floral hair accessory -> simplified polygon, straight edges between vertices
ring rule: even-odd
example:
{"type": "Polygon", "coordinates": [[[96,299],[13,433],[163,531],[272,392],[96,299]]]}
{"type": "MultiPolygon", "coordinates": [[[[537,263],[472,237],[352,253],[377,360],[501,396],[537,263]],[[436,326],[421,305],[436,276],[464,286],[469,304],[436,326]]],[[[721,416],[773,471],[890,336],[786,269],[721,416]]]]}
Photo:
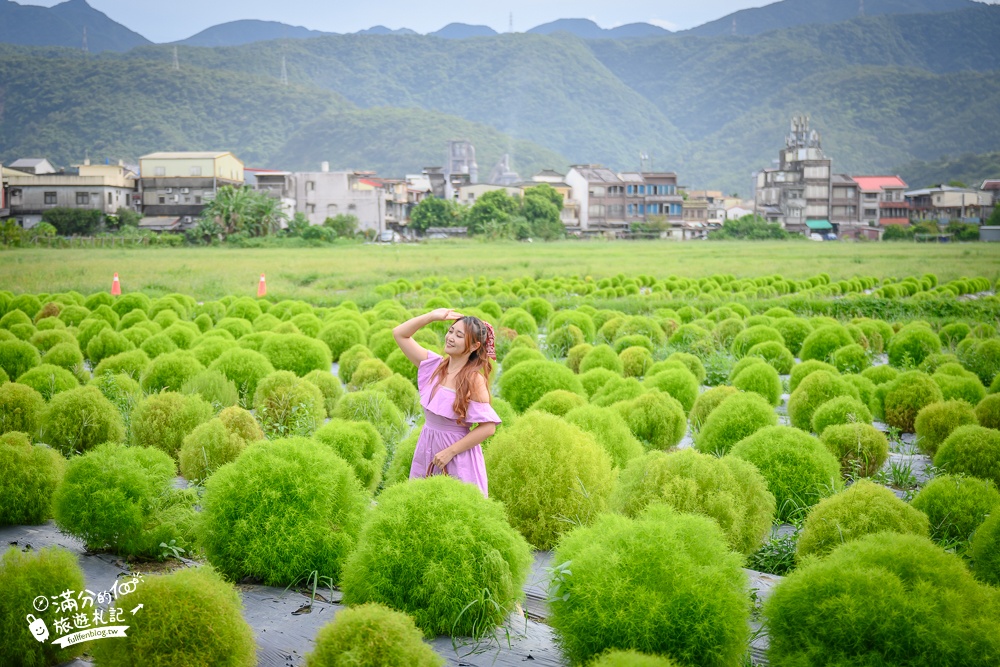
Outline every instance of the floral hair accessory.
{"type": "Polygon", "coordinates": [[[484,347],[487,355],[490,359],[496,360],[495,345],[495,335],[493,327],[487,322],[483,320],[486,331],[486,339],[484,343],[484,347]]]}

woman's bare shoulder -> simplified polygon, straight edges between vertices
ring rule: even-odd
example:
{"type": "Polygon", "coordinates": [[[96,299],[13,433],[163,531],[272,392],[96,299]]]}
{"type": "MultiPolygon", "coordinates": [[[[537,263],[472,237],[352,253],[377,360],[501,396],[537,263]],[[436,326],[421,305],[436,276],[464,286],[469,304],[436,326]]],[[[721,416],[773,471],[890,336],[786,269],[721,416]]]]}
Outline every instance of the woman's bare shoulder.
{"type": "Polygon", "coordinates": [[[471,392],[471,400],[478,402],[486,403],[490,403],[490,397],[486,380],[486,378],[477,372],[474,376],[473,385],[471,392]]]}

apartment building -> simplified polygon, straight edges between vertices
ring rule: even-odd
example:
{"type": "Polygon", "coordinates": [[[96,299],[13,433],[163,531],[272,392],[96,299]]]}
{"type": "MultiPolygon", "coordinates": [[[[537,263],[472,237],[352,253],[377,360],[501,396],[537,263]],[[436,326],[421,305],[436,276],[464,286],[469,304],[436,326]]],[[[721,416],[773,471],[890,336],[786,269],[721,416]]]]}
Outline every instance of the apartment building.
{"type": "Polygon", "coordinates": [[[770,221],[780,223],[787,231],[800,233],[827,232],[832,230],[830,205],[832,176],[831,171],[832,161],[823,153],[821,138],[816,130],[810,129],[808,115],[792,119],[789,133],[786,137],[786,146],[780,153],[776,168],[763,169],[755,175],[755,213],[770,221]]]}
{"type": "Polygon", "coordinates": [[[342,214],[353,215],[359,220],[358,231],[371,230],[379,234],[387,229],[387,210],[386,185],[371,172],[330,171],[328,163],[323,163],[319,172],[294,172],[289,175],[288,190],[296,203],[296,212],[304,214],[312,225],[322,225],[326,219],[342,214]]]}
{"type": "Polygon", "coordinates": [[[992,199],[986,191],[942,185],[936,187],[907,191],[903,194],[909,207],[910,221],[934,220],[944,225],[951,220],[958,220],[969,223],[981,223],[984,212],[989,213],[991,209],[992,199]]]}
{"type": "Polygon", "coordinates": [[[193,225],[207,204],[223,186],[241,187],[245,184],[244,164],[230,152],[158,152],[140,157],[140,192],[142,211],[146,217],[160,219],[147,221],[147,225],[153,224],[161,228],[181,228],[193,225]]]}
{"type": "Polygon", "coordinates": [[[652,218],[664,218],[679,225],[683,218],[683,197],[677,192],[677,176],[672,172],[627,172],[619,174],[599,165],[574,165],[565,176],[565,183],[570,187],[571,199],[579,210],[577,227],[566,226],[568,230],[584,233],[628,231],[631,224],[645,222],[652,218]]]}

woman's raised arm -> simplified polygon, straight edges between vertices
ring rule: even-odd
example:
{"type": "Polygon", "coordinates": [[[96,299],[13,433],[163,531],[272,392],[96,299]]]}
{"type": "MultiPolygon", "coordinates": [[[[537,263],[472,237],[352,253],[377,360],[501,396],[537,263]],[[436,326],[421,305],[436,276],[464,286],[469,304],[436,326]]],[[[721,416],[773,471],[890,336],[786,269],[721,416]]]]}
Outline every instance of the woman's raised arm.
{"type": "Polygon", "coordinates": [[[413,335],[422,328],[433,322],[440,321],[447,321],[460,319],[462,315],[452,310],[445,308],[441,308],[415,317],[399,325],[393,329],[393,336],[399,347],[410,361],[416,365],[427,359],[428,351],[412,339],[413,335]]]}

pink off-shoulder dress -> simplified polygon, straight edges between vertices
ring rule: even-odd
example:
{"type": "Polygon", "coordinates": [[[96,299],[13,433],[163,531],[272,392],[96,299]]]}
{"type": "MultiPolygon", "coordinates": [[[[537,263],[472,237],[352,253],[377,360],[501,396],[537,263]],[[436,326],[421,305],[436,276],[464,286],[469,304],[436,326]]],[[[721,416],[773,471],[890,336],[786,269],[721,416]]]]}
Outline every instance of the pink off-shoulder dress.
{"type": "MultiPolygon", "coordinates": [[[[416,446],[410,472],[410,478],[424,478],[435,454],[450,446],[469,433],[469,425],[490,422],[500,424],[501,420],[489,403],[470,401],[464,426],[457,423],[453,407],[455,396],[454,390],[439,385],[436,393],[431,383],[431,377],[444,358],[432,352],[428,352],[428,358],[418,365],[417,382],[425,418],[425,422],[416,446]]],[[[480,444],[453,457],[446,467],[447,474],[462,481],[477,485],[484,495],[488,497],[488,484],[483,454],[480,444]]]]}

